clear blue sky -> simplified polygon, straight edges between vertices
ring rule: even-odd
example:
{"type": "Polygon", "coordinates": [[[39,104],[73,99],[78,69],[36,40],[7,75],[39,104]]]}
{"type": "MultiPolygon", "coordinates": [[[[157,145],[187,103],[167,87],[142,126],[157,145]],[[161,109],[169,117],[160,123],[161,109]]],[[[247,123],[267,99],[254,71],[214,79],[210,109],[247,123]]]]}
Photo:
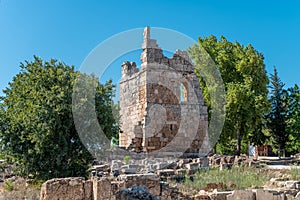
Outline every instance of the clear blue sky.
{"type": "Polygon", "coordinates": [[[267,72],[272,74],[273,66],[277,66],[281,78],[288,88],[296,84],[300,85],[299,77],[300,73],[300,1],[230,1],[219,0],[193,1],[166,0],[140,1],[135,0],[129,1],[85,1],[81,0],[69,1],[53,0],[49,1],[27,0],[0,0],[0,90],[4,89],[15,74],[19,72],[19,63],[25,60],[33,60],[33,54],[45,59],[55,58],[61,60],[70,65],[74,65],[78,69],[88,53],[102,41],[115,34],[130,29],[148,26],[169,28],[183,33],[197,40],[198,36],[207,36],[211,34],[218,36],[223,35],[230,41],[237,41],[245,45],[251,43],[256,49],[264,54],[267,72]]]}

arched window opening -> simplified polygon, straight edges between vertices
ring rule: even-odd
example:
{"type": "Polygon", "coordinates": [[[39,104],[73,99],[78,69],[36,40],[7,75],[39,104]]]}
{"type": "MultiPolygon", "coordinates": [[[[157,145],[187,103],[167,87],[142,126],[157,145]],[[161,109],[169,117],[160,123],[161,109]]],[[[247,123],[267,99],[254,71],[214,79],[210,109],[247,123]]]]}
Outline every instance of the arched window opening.
{"type": "Polygon", "coordinates": [[[188,100],[187,96],[188,92],[186,87],[185,84],[181,83],[180,86],[180,102],[187,102],[188,100]]]}

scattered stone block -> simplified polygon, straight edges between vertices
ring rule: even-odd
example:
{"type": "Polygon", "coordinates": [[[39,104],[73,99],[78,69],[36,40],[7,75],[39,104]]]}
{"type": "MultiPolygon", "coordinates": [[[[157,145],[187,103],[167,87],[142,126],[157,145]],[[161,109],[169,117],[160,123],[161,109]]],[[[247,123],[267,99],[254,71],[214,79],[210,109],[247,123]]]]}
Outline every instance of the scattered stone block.
{"type": "Polygon", "coordinates": [[[116,199],[119,200],[142,200],[140,199],[147,200],[157,200],[157,199],[153,194],[149,193],[147,187],[143,186],[133,186],[132,188],[126,189],[122,189],[116,193],[116,199]]]}
{"type": "Polygon", "coordinates": [[[157,175],[153,173],[149,173],[147,174],[127,174],[121,175],[120,174],[119,179],[124,182],[124,188],[129,188],[135,185],[138,186],[146,186],[151,194],[158,196],[160,193],[160,177],[157,175]]]}
{"type": "Polygon", "coordinates": [[[300,200],[300,191],[296,194],[295,199],[300,200]]]}
{"type": "Polygon", "coordinates": [[[197,163],[187,163],[189,164],[185,164],[185,168],[189,170],[194,170],[199,169],[199,164],[197,163]]]}
{"type": "Polygon", "coordinates": [[[198,194],[194,196],[194,199],[199,200],[211,200],[210,196],[207,194],[198,194]]]}
{"type": "Polygon", "coordinates": [[[231,164],[235,163],[234,162],[235,157],[233,156],[226,156],[225,158],[225,162],[231,164]]]}
{"type": "Polygon", "coordinates": [[[191,175],[195,174],[198,170],[199,169],[189,169],[191,170],[187,170],[187,175],[191,175]]]}
{"type": "Polygon", "coordinates": [[[102,165],[94,165],[93,164],[92,169],[98,172],[99,171],[109,171],[110,169],[110,165],[106,164],[102,165]]]}
{"type": "Polygon", "coordinates": [[[231,194],[227,195],[227,200],[255,200],[255,196],[252,190],[236,190],[231,194]]]}
{"type": "Polygon", "coordinates": [[[186,175],[187,174],[187,170],[185,169],[179,169],[175,171],[175,174],[180,175],[186,175]]]}
{"type": "Polygon", "coordinates": [[[226,199],[227,195],[232,194],[232,191],[220,192],[216,191],[215,190],[213,194],[211,194],[211,199],[214,200],[228,200],[226,199]]]}
{"type": "Polygon", "coordinates": [[[112,160],[111,167],[111,171],[117,170],[121,169],[120,168],[123,164],[124,163],[120,160],[112,160]]]}
{"type": "Polygon", "coordinates": [[[204,168],[209,167],[209,159],[207,157],[203,157],[201,158],[200,159],[200,167],[204,168]]]}
{"type": "Polygon", "coordinates": [[[157,174],[160,176],[164,176],[165,177],[175,175],[175,171],[172,169],[164,169],[162,170],[157,170],[157,174]]]}
{"type": "Polygon", "coordinates": [[[271,199],[269,200],[273,199],[273,193],[269,192],[271,191],[263,190],[256,190],[256,200],[264,200],[271,199]]]}
{"type": "Polygon", "coordinates": [[[285,183],[285,187],[291,189],[295,189],[299,186],[297,185],[300,185],[300,182],[298,181],[286,181],[285,183]]]}
{"type": "Polygon", "coordinates": [[[124,174],[136,174],[138,170],[135,168],[124,168],[120,170],[122,171],[121,172],[124,174]]]}

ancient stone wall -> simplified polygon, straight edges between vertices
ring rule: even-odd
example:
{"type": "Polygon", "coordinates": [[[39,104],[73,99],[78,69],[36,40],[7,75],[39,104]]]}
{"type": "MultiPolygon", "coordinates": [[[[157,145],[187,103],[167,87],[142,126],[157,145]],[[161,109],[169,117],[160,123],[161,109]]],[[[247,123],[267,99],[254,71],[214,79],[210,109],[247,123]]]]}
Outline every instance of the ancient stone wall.
{"type": "Polygon", "coordinates": [[[142,46],[143,51],[141,57],[142,64],[140,69],[137,68],[135,63],[124,62],[122,66],[122,78],[120,84],[120,146],[137,151],[151,152],[159,150],[165,147],[164,151],[173,152],[185,152],[188,154],[198,154],[204,141],[208,139],[208,123],[207,110],[199,84],[199,80],[194,71],[194,67],[186,51],[177,50],[170,59],[163,55],[163,51],[157,45],[156,40],[150,39],[150,28],[146,27],[144,33],[144,42],[142,46]]]}
{"type": "Polygon", "coordinates": [[[77,200],[91,200],[93,197],[93,186],[92,181],[88,180],[89,181],[85,181],[84,178],[78,177],[72,177],[68,178],[61,178],[53,179],[49,180],[44,183],[43,184],[41,188],[40,200],[64,200],[68,199],[77,200]]]}
{"type": "MultiPolygon", "coordinates": [[[[111,179],[106,177],[100,178],[93,178],[93,180],[88,180],[86,181],[82,178],[66,178],[52,179],[47,181],[42,185],[41,192],[40,200],[104,200],[137,199],[144,199],[145,195],[154,199],[164,200],[167,199],[173,200],[178,199],[179,196],[183,194],[178,191],[179,188],[171,187],[166,183],[162,184],[159,177],[155,174],[134,174],[132,175],[125,175],[121,176],[119,180],[115,181],[111,179]],[[133,188],[146,188],[143,190],[138,190],[134,191],[133,188]],[[133,198],[135,197],[141,197],[139,198],[133,198]]],[[[183,199],[188,199],[186,198],[180,198],[183,199]]]]}
{"type": "MultiPolygon", "coordinates": [[[[137,138],[142,138],[142,122],[144,114],[146,107],[146,75],[145,71],[139,71],[134,62],[130,63],[131,62],[124,62],[122,66],[122,79],[120,83],[120,123],[119,146],[122,147],[128,147],[132,143],[132,139],[137,138]]],[[[141,143],[141,140],[136,142],[141,143]]]]}

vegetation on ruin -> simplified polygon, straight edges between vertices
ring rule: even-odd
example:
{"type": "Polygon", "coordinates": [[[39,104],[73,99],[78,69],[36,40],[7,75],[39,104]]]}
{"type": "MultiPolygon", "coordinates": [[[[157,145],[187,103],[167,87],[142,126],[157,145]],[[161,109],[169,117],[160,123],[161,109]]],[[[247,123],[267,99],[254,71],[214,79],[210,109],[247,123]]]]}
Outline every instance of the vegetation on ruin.
{"type": "Polygon", "coordinates": [[[294,180],[300,180],[300,169],[295,167],[295,166],[299,166],[297,165],[293,166],[292,165],[291,172],[291,179],[294,180]]]}

